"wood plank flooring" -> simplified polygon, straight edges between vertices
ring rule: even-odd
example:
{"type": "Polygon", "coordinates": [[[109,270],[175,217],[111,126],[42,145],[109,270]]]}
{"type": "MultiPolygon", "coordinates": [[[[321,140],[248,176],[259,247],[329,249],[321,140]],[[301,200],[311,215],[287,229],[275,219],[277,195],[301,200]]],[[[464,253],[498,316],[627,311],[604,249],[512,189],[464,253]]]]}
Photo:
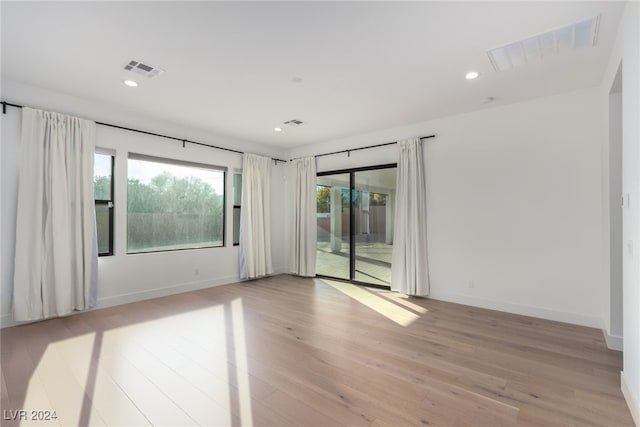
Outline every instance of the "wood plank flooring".
{"type": "Polygon", "coordinates": [[[1,330],[2,425],[117,426],[160,425],[279,426],[543,426],[572,425],[633,426],[631,416],[620,391],[621,353],[608,350],[599,330],[426,299],[408,298],[387,291],[351,287],[345,284],[284,275],[177,295],[1,330]],[[55,411],[57,418],[46,421],[34,419],[32,410],[55,411]],[[27,410],[26,420],[12,420],[20,409],[27,410]]]}

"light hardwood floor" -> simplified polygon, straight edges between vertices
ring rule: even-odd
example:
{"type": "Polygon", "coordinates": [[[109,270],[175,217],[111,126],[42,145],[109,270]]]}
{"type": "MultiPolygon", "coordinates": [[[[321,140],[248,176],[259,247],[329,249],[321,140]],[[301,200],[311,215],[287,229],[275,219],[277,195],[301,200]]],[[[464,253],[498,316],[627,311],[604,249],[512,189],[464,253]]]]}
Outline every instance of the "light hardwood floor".
{"type": "Polygon", "coordinates": [[[19,425],[96,425],[133,426],[137,425],[376,426],[477,426],[634,425],[620,390],[621,353],[607,350],[600,330],[425,299],[405,298],[391,292],[283,275],[156,299],[3,330],[1,340],[3,425],[18,425],[10,419],[16,410],[56,410],[57,420],[49,422],[30,420],[19,425]]]}

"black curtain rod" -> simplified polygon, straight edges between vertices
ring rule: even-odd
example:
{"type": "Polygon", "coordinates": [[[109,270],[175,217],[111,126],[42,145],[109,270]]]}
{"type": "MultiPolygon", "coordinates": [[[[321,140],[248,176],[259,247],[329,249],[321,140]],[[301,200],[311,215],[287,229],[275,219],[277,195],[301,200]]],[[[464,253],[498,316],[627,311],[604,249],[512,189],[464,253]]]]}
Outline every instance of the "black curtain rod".
{"type": "MultiPolygon", "coordinates": [[[[356,151],[373,148],[391,145],[397,144],[397,140],[393,142],[384,143],[349,149],[342,150],[326,153],[318,154],[314,156],[316,158],[324,156],[332,155],[336,154],[347,153],[349,157],[351,152],[356,151]]],[[[421,140],[433,138],[437,135],[433,134],[435,135],[431,135],[420,137],[420,141],[421,140]]],[[[300,158],[296,158],[289,161],[295,160],[300,158]]]]}
{"type": "MultiPolygon", "coordinates": [[[[216,146],[199,142],[152,132],[131,128],[112,124],[103,122],[95,121],[96,124],[128,131],[135,132],[183,142],[182,143],[184,149],[186,143],[227,151],[241,154],[245,154],[244,152],[228,148],[216,146]]],[[[6,107],[24,108],[22,107],[24,106],[4,101],[1,101],[2,107],[2,113],[6,115],[6,107]]],[[[286,160],[271,157],[276,163],[281,162],[286,163],[286,160]]]]}

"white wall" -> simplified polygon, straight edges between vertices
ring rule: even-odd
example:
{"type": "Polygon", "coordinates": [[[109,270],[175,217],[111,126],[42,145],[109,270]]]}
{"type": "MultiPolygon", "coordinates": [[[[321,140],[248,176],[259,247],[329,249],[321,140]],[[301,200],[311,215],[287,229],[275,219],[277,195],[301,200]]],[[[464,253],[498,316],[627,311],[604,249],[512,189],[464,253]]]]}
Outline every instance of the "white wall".
{"type": "MultiPolygon", "coordinates": [[[[622,388],[636,423],[640,425],[640,246],[640,86],[640,2],[628,2],[618,30],[618,34],[601,90],[601,102],[608,106],[609,94],[619,66],[622,62],[622,134],[623,168],[622,193],[629,195],[629,206],[623,209],[623,301],[622,305],[623,317],[623,357],[622,388]]],[[[603,142],[603,151],[607,160],[609,141],[607,136],[603,142]]],[[[603,113],[606,122],[609,112],[607,107],[603,113]]],[[[608,170],[604,176],[608,178],[608,170]]],[[[607,200],[605,194],[603,201],[607,200]]]]}
{"type": "MultiPolygon", "coordinates": [[[[292,150],[289,155],[294,157],[392,141],[411,136],[437,135],[436,139],[424,140],[428,202],[428,241],[432,298],[451,301],[602,328],[603,301],[600,297],[603,286],[602,236],[603,220],[602,210],[601,147],[603,124],[600,89],[593,88],[431,121],[292,150]],[[475,287],[468,287],[472,279],[475,287]]],[[[318,158],[318,167],[320,171],[393,162],[397,157],[394,145],[386,147],[318,158]]]]}
{"type": "MultiPolygon", "coordinates": [[[[226,247],[143,254],[126,255],[126,208],[127,154],[131,152],[225,166],[231,172],[242,167],[242,155],[189,144],[183,149],[180,142],[106,127],[97,126],[96,146],[115,151],[115,256],[99,258],[98,306],[103,307],[178,292],[238,281],[238,247],[232,246],[232,177],[227,175],[226,247]]],[[[91,119],[123,125],[198,141],[282,158],[282,153],[273,147],[256,145],[182,128],[163,122],[159,122],[64,95],[8,81],[2,81],[2,100],[72,114],[91,119]]],[[[2,325],[11,325],[10,314],[14,251],[18,169],[20,162],[20,134],[21,110],[10,107],[2,119],[2,270],[0,294],[1,299],[0,312],[2,325]]],[[[274,237],[285,234],[285,223],[281,213],[284,202],[283,188],[286,165],[273,165],[272,202],[272,223],[274,237]]],[[[285,266],[287,250],[284,239],[273,238],[273,261],[276,272],[288,271],[285,266]]]]}

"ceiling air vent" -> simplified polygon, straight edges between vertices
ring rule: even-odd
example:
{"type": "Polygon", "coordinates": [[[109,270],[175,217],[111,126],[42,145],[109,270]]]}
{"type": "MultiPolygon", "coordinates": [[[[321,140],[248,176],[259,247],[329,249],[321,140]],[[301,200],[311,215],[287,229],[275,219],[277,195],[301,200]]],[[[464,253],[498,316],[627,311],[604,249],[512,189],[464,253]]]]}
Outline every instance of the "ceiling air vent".
{"type": "Polygon", "coordinates": [[[568,52],[584,48],[595,47],[597,40],[600,15],[590,19],[536,35],[528,38],[486,51],[495,71],[504,71],[540,61],[546,58],[559,55],[568,52]]]}
{"type": "Polygon", "coordinates": [[[149,78],[153,78],[165,72],[162,69],[150,66],[135,60],[130,60],[124,67],[125,70],[134,72],[149,78]]]}
{"type": "Polygon", "coordinates": [[[292,127],[299,127],[305,124],[305,123],[301,121],[296,119],[294,119],[284,122],[285,125],[292,127]]]}

